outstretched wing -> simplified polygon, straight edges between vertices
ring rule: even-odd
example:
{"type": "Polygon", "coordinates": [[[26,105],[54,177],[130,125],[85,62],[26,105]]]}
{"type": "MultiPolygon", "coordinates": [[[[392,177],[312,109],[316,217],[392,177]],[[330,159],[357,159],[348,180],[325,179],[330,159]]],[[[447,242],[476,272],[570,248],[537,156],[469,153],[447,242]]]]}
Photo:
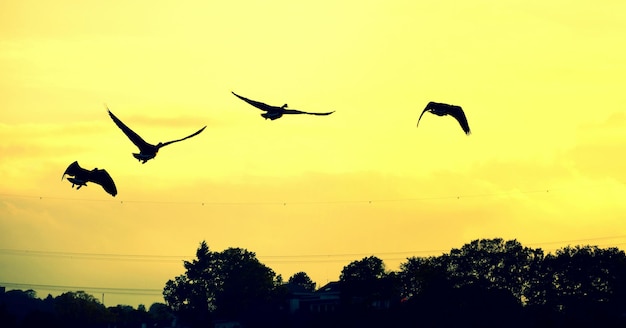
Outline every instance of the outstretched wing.
{"type": "Polygon", "coordinates": [[[93,169],[89,174],[87,179],[92,182],[101,185],[105,191],[113,196],[116,196],[117,190],[115,184],[113,180],[106,170],[102,169],[93,169]]]}
{"type": "Polygon", "coordinates": [[[150,145],[137,134],[127,126],[112,113],[107,106],[107,110],[110,116],[115,123],[124,133],[140,150],[150,145]]]}
{"type": "Polygon", "coordinates": [[[464,112],[460,106],[451,106],[449,109],[449,114],[457,120],[465,133],[468,135],[471,133],[469,125],[466,117],[464,113],[464,112]]]}
{"type": "Polygon", "coordinates": [[[69,165],[66,169],[62,176],[62,180],[63,179],[65,175],[75,176],[86,170],[82,169],[79,165],[77,161],[75,161],[69,165]]]}
{"type": "Polygon", "coordinates": [[[255,107],[264,111],[274,111],[278,109],[279,109],[279,107],[273,106],[260,102],[249,99],[239,95],[231,91],[231,93],[240,99],[255,107]]]}
{"type": "Polygon", "coordinates": [[[429,106],[430,106],[432,102],[428,104],[422,112],[419,117],[418,120],[416,127],[420,126],[419,125],[419,123],[424,113],[428,111],[429,110],[429,106]]]}
{"type": "Polygon", "coordinates": [[[186,139],[193,137],[201,133],[206,127],[205,125],[204,127],[192,134],[188,136],[181,139],[170,141],[163,143],[160,144],[160,147],[162,147],[170,144],[173,143],[185,140],[186,139]]]}
{"type": "Polygon", "coordinates": [[[307,112],[298,110],[290,109],[286,109],[282,112],[285,114],[300,114],[319,115],[329,115],[333,113],[334,113],[334,111],[328,112],[319,113],[315,112],[307,112]]]}

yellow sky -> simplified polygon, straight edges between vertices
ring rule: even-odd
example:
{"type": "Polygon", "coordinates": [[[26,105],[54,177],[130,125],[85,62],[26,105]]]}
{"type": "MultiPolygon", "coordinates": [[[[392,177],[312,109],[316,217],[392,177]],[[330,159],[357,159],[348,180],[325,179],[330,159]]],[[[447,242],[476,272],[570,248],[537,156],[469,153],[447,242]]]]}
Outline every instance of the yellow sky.
{"type": "MultiPolygon", "coordinates": [[[[378,255],[392,271],[408,256],[437,255],[477,238],[515,238],[527,245],[552,250],[574,241],[620,247],[626,242],[625,152],[626,148],[626,44],[626,3],[619,1],[468,1],[319,1],[306,5],[291,1],[235,1],[220,3],[201,1],[120,1],[92,2],[65,0],[51,2],[10,0],[0,5],[0,282],[39,285],[161,290],[167,280],[185,272],[179,259],[190,259],[202,239],[216,252],[228,247],[244,247],[286,279],[297,271],[306,271],[318,285],[337,279],[343,266],[368,255],[378,255]],[[103,104],[148,141],[155,143],[184,137],[207,124],[207,129],[197,137],[163,148],[155,159],[142,166],[130,155],[137,150],[109,118],[103,104]],[[106,168],[115,180],[119,194],[114,199],[95,184],[77,191],[59,177],[74,159],[86,168],[106,168]],[[291,116],[265,122],[258,110],[233,97],[231,91],[252,99],[307,111],[337,111],[329,116],[291,116]],[[418,129],[414,124],[428,100],[463,105],[473,133],[466,137],[452,118],[425,114],[418,129]]],[[[162,302],[158,295],[127,296],[106,291],[106,305],[162,302]]]]}

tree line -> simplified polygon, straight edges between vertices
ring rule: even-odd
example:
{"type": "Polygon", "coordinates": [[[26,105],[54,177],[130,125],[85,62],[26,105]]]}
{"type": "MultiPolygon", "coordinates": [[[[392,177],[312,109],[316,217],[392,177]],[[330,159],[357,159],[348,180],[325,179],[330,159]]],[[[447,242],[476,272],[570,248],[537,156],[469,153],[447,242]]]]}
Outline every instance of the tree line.
{"type": "Polygon", "coordinates": [[[169,327],[174,322],[175,316],[164,303],[153,303],[148,310],[141,304],[135,309],[128,305],[119,305],[106,308],[95,296],[82,291],[69,291],[55,297],[49,295],[43,299],[37,298],[36,292],[32,290],[13,290],[7,291],[1,290],[0,295],[0,327],[7,328],[45,327],[56,328],[80,328],[99,327],[138,328],[144,325],[150,327],[169,327]]]}
{"type": "Polygon", "coordinates": [[[205,327],[218,320],[236,321],[245,326],[298,327],[352,327],[409,326],[444,327],[453,326],[476,327],[560,327],[584,326],[624,327],[626,323],[626,257],[624,251],[617,248],[600,248],[596,246],[567,246],[547,255],[542,249],[526,247],[517,241],[497,238],[475,240],[440,256],[411,257],[401,264],[399,272],[386,270],[383,261],[374,255],[352,262],[343,268],[338,282],[340,291],[339,306],[330,313],[306,312],[288,313],[286,304],[294,297],[287,287],[296,283],[313,292],[315,285],[303,271],[295,274],[285,283],[281,276],[257,260],[254,253],[240,248],[230,248],[220,252],[210,251],[206,242],[201,242],[194,260],[184,262],[185,273],[167,282],[164,291],[165,302],[182,321],[191,327],[205,327]]]}
{"type": "Polygon", "coordinates": [[[205,241],[201,242],[192,261],[183,261],[185,272],[166,283],[163,292],[165,303],[154,303],[149,310],[122,306],[105,308],[96,298],[83,292],[70,292],[40,300],[28,292],[20,292],[22,300],[9,300],[11,291],[0,294],[0,326],[5,327],[29,327],[41,322],[50,327],[140,327],[141,323],[156,327],[166,327],[174,323],[181,327],[211,327],[220,322],[236,323],[243,327],[378,327],[407,326],[444,327],[454,326],[475,327],[626,327],[626,254],[617,248],[600,248],[596,246],[568,246],[546,255],[542,249],[525,247],[519,241],[496,238],[476,240],[438,256],[407,258],[396,272],[387,270],[382,260],[373,255],[351,262],[343,268],[338,283],[337,306],[330,311],[313,311],[306,308],[290,309],[290,302],[299,297],[312,298],[321,291],[305,272],[298,272],[286,280],[259,261],[254,253],[242,248],[229,248],[219,252],[211,251],[205,241]],[[15,302],[30,303],[31,307],[15,306],[15,302]]]}

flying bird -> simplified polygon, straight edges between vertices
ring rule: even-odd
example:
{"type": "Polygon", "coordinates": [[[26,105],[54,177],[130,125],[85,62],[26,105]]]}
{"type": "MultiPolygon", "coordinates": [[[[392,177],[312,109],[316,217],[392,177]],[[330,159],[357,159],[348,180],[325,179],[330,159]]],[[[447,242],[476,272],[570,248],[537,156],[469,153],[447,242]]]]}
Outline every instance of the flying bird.
{"type": "Polygon", "coordinates": [[[419,117],[417,124],[419,127],[419,122],[423,114],[428,111],[435,115],[442,116],[449,115],[453,117],[458,121],[464,132],[468,135],[471,133],[469,125],[466,117],[461,107],[459,106],[442,103],[434,102],[430,101],[427,105],[419,117]]]}
{"type": "Polygon", "coordinates": [[[80,167],[77,161],[75,161],[69,165],[63,174],[62,179],[67,175],[72,176],[66,179],[72,183],[72,188],[77,185],[77,190],[83,186],[87,186],[87,182],[92,182],[101,185],[105,191],[113,196],[116,196],[117,190],[113,180],[106,170],[95,168],[91,171],[80,167]]]}
{"type": "Polygon", "coordinates": [[[205,126],[199,130],[192,134],[188,136],[181,139],[170,141],[164,142],[160,142],[156,145],[150,144],[145,141],[136,133],[127,126],[112,113],[107,106],[107,111],[114,122],[139,149],[139,153],[133,153],[134,157],[144,164],[149,160],[155,157],[158,153],[159,149],[170,144],[184,140],[195,136],[201,133],[206,127],[205,126]]]}
{"type": "Polygon", "coordinates": [[[284,114],[298,114],[321,115],[329,115],[335,112],[334,111],[321,113],[309,112],[302,111],[293,109],[287,109],[288,105],[286,104],[280,107],[268,105],[264,103],[252,100],[239,95],[231,91],[235,96],[253,106],[266,112],[260,115],[266,119],[274,120],[280,118],[284,114]]]}

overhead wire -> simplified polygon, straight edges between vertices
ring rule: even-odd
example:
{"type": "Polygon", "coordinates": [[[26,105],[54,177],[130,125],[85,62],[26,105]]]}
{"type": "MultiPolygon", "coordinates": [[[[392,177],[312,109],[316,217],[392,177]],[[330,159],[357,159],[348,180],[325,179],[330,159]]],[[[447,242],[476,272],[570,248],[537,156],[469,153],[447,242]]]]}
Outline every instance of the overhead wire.
{"type": "Polygon", "coordinates": [[[59,285],[47,284],[31,284],[7,282],[0,282],[0,286],[17,289],[26,289],[54,291],[87,291],[97,293],[123,294],[126,295],[136,295],[155,296],[162,295],[162,289],[138,288],[126,288],[104,287],[82,286],[59,285]]]}
{"type": "Polygon", "coordinates": [[[250,206],[273,205],[303,205],[326,204],[368,204],[398,202],[412,202],[454,199],[458,200],[470,198],[482,198],[531,194],[549,193],[560,190],[573,189],[561,187],[562,188],[550,188],[523,190],[504,191],[487,193],[474,193],[452,194],[433,196],[424,196],[400,198],[365,199],[323,200],[294,200],[242,201],[210,201],[196,200],[192,201],[164,200],[126,199],[89,198],[64,197],[41,195],[32,195],[8,193],[0,193],[0,197],[11,198],[22,198],[44,200],[97,202],[127,204],[152,204],[175,205],[225,206],[250,206]]]}
{"type": "MultiPolygon", "coordinates": [[[[504,192],[437,196],[383,199],[296,201],[249,201],[227,202],[182,201],[122,200],[78,198],[68,197],[25,195],[5,193],[0,193],[0,197],[13,198],[22,198],[44,200],[77,201],[119,203],[133,203],[191,205],[220,205],[239,206],[282,205],[293,204],[297,205],[310,204],[367,204],[389,202],[407,202],[454,199],[492,197],[527,194],[546,193],[563,188],[553,189],[548,188],[537,190],[523,190],[504,192]]],[[[192,255],[157,255],[135,254],[105,253],[89,253],[16,249],[0,249],[0,255],[46,257],[52,257],[76,260],[134,261],[145,262],[176,262],[195,257],[192,255]]],[[[365,256],[377,256],[384,260],[392,261],[405,259],[416,254],[425,254],[446,253],[448,249],[430,249],[389,252],[351,253],[321,254],[279,255],[258,255],[257,257],[268,263],[303,263],[344,262],[349,258],[365,256]]],[[[147,295],[162,295],[159,289],[120,288],[31,284],[0,282],[0,286],[16,288],[25,288],[49,290],[81,290],[101,293],[147,295]]],[[[595,241],[626,238],[626,235],[600,237],[570,240],[550,241],[525,244],[531,246],[580,243],[595,241]]],[[[613,247],[626,244],[626,242],[606,244],[613,247]]]]}
{"type": "MultiPolygon", "coordinates": [[[[191,256],[173,255],[155,255],[108,253],[86,253],[13,249],[0,249],[0,255],[54,257],[61,257],[75,259],[83,259],[133,261],[158,261],[162,262],[179,261],[183,258],[187,258],[191,256]]],[[[317,254],[285,255],[278,255],[258,256],[268,262],[288,263],[313,262],[345,262],[347,257],[376,256],[388,261],[404,260],[408,257],[390,257],[386,255],[392,255],[445,252],[447,250],[416,250],[412,251],[357,253],[317,254]]],[[[161,296],[163,290],[150,288],[134,288],[110,287],[58,285],[52,284],[34,284],[7,282],[0,282],[0,286],[16,289],[27,289],[51,291],[82,291],[94,293],[103,293],[128,295],[161,296]]],[[[550,241],[532,243],[528,245],[542,245],[580,243],[595,241],[626,238],[626,235],[609,236],[570,240],[550,241]]],[[[626,244],[626,242],[609,244],[613,247],[626,244]]]]}
{"type": "MultiPolygon", "coordinates": [[[[0,251],[0,255],[24,256],[45,257],[56,257],[72,259],[104,260],[113,261],[141,261],[164,262],[179,262],[185,259],[190,259],[196,257],[192,254],[184,255],[162,255],[140,254],[104,253],[96,253],[34,250],[2,248],[0,251]]],[[[304,254],[282,255],[263,255],[257,254],[257,257],[276,263],[342,261],[346,258],[351,258],[365,256],[377,256],[387,258],[391,256],[443,253],[449,251],[448,249],[420,249],[415,250],[378,252],[344,253],[324,254],[304,254]]],[[[527,243],[526,245],[534,247],[544,245],[565,244],[569,245],[573,243],[583,244],[598,241],[616,239],[626,239],[626,235],[615,235],[613,236],[593,237],[591,238],[527,243]]],[[[605,245],[619,245],[626,244],[626,242],[612,243],[605,245]]]]}
{"type": "Polygon", "coordinates": [[[0,249],[0,255],[4,254],[7,255],[28,256],[41,257],[53,257],[73,259],[109,260],[114,261],[143,261],[150,262],[148,261],[161,262],[178,262],[186,257],[171,255],[173,256],[165,255],[146,255],[124,254],[88,253],[72,252],[50,251],[31,250],[19,249],[0,249]]]}
{"type": "Polygon", "coordinates": [[[42,196],[6,193],[0,193],[0,197],[15,198],[23,198],[45,200],[78,201],[118,203],[155,204],[198,205],[204,206],[206,205],[245,206],[270,205],[288,205],[331,204],[365,204],[395,202],[408,202],[438,200],[472,198],[481,198],[501,196],[543,193],[549,193],[550,191],[562,189],[563,188],[549,188],[545,189],[508,191],[489,193],[447,195],[400,198],[376,199],[315,200],[305,201],[207,201],[176,201],[154,200],[125,200],[103,199],[83,198],[48,196],[42,196]]]}
{"type": "MultiPolygon", "coordinates": [[[[0,281],[0,286],[10,288],[10,289],[56,291],[81,291],[95,293],[102,293],[128,295],[162,296],[162,289],[148,288],[103,287],[91,286],[81,286],[63,285],[47,284],[17,283],[0,281]]],[[[57,255],[88,255],[97,257],[106,255],[106,259],[110,259],[109,256],[118,256],[122,259],[141,257],[150,258],[164,258],[177,257],[179,256],[116,254],[82,253],[62,252],[30,251],[26,250],[0,249],[0,254],[19,255],[23,255],[27,254],[36,256],[57,255]]],[[[534,243],[534,245],[576,242],[584,242],[594,240],[603,240],[625,238],[626,235],[612,236],[584,239],[545,242],[539,243],[534,243]]],[[[314,255],[282,255],[273,257],[328,257],[364,255],[367,253],[346,253],[344,254],[314,255]]],[[[390,255],[408,253],[414,252],[382,252],[377,255],[390,255]]],[[[342,259],[334,259],[332,260],[322,260],[325,262],[346,261],[342,259]]],[[[407,258],[398,258],[384,258],[389,261],[396,260],[403,260],[407,258]]],[[[626,242],[611,244],[612,247],[626,244],[626,242]]],[[[296,260],[294,261],[289,261],[289,263],[297,263],[303,260],[296,260]]],[[[434,252],[435,250],[426,250],[420,252],[434,252]]],[[[311,262],[306,260],[303,262],[311,262]]]]}

